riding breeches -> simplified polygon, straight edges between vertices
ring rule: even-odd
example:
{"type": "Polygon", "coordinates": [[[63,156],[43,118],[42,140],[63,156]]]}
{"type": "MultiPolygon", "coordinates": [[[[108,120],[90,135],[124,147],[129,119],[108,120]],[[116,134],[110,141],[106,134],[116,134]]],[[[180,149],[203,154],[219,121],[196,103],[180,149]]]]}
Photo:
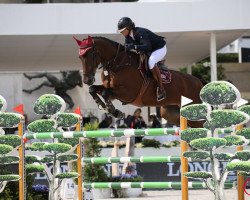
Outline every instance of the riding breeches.
{"type": "Polygon", "coordinates": [[[152,52],[149,58],[148,63],[149,69],[153,69],[156,64],[160,61],[163,60],[167,52],[167,49],[166,44],[163,48],[159,49],[155,50],[157,51],[152,52]]]}

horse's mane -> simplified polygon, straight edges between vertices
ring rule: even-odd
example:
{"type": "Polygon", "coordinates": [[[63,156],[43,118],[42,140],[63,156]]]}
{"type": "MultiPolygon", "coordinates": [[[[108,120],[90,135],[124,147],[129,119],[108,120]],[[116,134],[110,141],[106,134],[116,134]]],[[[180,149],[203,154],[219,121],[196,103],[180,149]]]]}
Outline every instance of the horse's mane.
{"type": "MultiPolygon", "coordinates": [[[[120,46],[120,48],[124,50],[125,49],[124,45],[121,44],[117,42],[107,38],[99,36],[95,36],[91,38],[96,39],[104,40],[112,44],[115,48],[119,48],[119,44],[120,46]]],[[[129,52],[130,55],[139,56],[136,52],[130,51],[129,52]]]]}
{"type": "Polygon", "coordinates": [[[110,39],[103,37],[99,36],[95,36],[95,37],[92,38],[95,39],[99,39],[104,40],[108,42],[112,43],[112,45],[116,47],[117,49],[120,44],[123,48],[124,46],[123,45],[110,39]]]}

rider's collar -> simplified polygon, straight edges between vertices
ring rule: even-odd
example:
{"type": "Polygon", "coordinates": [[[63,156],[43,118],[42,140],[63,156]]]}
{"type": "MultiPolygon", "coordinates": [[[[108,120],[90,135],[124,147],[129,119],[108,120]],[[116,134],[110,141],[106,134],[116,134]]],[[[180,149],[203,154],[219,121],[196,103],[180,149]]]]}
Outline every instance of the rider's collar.
{"type": "Polygon", "coordinates": [[[130,38],[131,36],[133,40],[135,40],[133,30],[131,30],[129,34],[130,38]]]}

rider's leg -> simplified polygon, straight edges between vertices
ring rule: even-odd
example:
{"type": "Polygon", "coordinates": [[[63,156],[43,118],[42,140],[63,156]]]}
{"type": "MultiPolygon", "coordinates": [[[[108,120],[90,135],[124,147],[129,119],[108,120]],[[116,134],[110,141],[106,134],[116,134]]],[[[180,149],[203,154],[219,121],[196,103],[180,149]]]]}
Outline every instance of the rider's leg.
{"type": "Polygon", "coordinates": [[[151,68],[151,71],[155,80],[156,80],[158,85],[157,90],[157,101],[160,101],[166,98],[166,93],[162,83],[161,74],[159,69],[156,65],[152,70],[151,68]]]}
{"type": "Polygon", "coordinates": [[[160,61],[165,57],[167,50],[165,45],[164,47],[153,52],[152,53],[149,58],[148,64],[151,71],[155,80],[156,80],[158,85],[157,90],[157,101],[160,101],[166,98],[166,93],[162,83],[162,80],[160,71],[156,64],[160,61]]]}

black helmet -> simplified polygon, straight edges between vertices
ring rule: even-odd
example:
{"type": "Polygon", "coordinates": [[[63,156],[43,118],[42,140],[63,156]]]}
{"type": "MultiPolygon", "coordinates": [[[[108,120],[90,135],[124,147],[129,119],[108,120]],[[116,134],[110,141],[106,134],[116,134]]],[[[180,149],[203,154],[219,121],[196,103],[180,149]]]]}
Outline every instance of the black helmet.
{"type": "Polygon", "coordinates": [[[120,32],[124,30],[126,28],[130,29],[130,30],[134,28],[135,26],[134,22],[128,17],[125,17],[121,18],[118,22],[118,31],[120,32]]]}

